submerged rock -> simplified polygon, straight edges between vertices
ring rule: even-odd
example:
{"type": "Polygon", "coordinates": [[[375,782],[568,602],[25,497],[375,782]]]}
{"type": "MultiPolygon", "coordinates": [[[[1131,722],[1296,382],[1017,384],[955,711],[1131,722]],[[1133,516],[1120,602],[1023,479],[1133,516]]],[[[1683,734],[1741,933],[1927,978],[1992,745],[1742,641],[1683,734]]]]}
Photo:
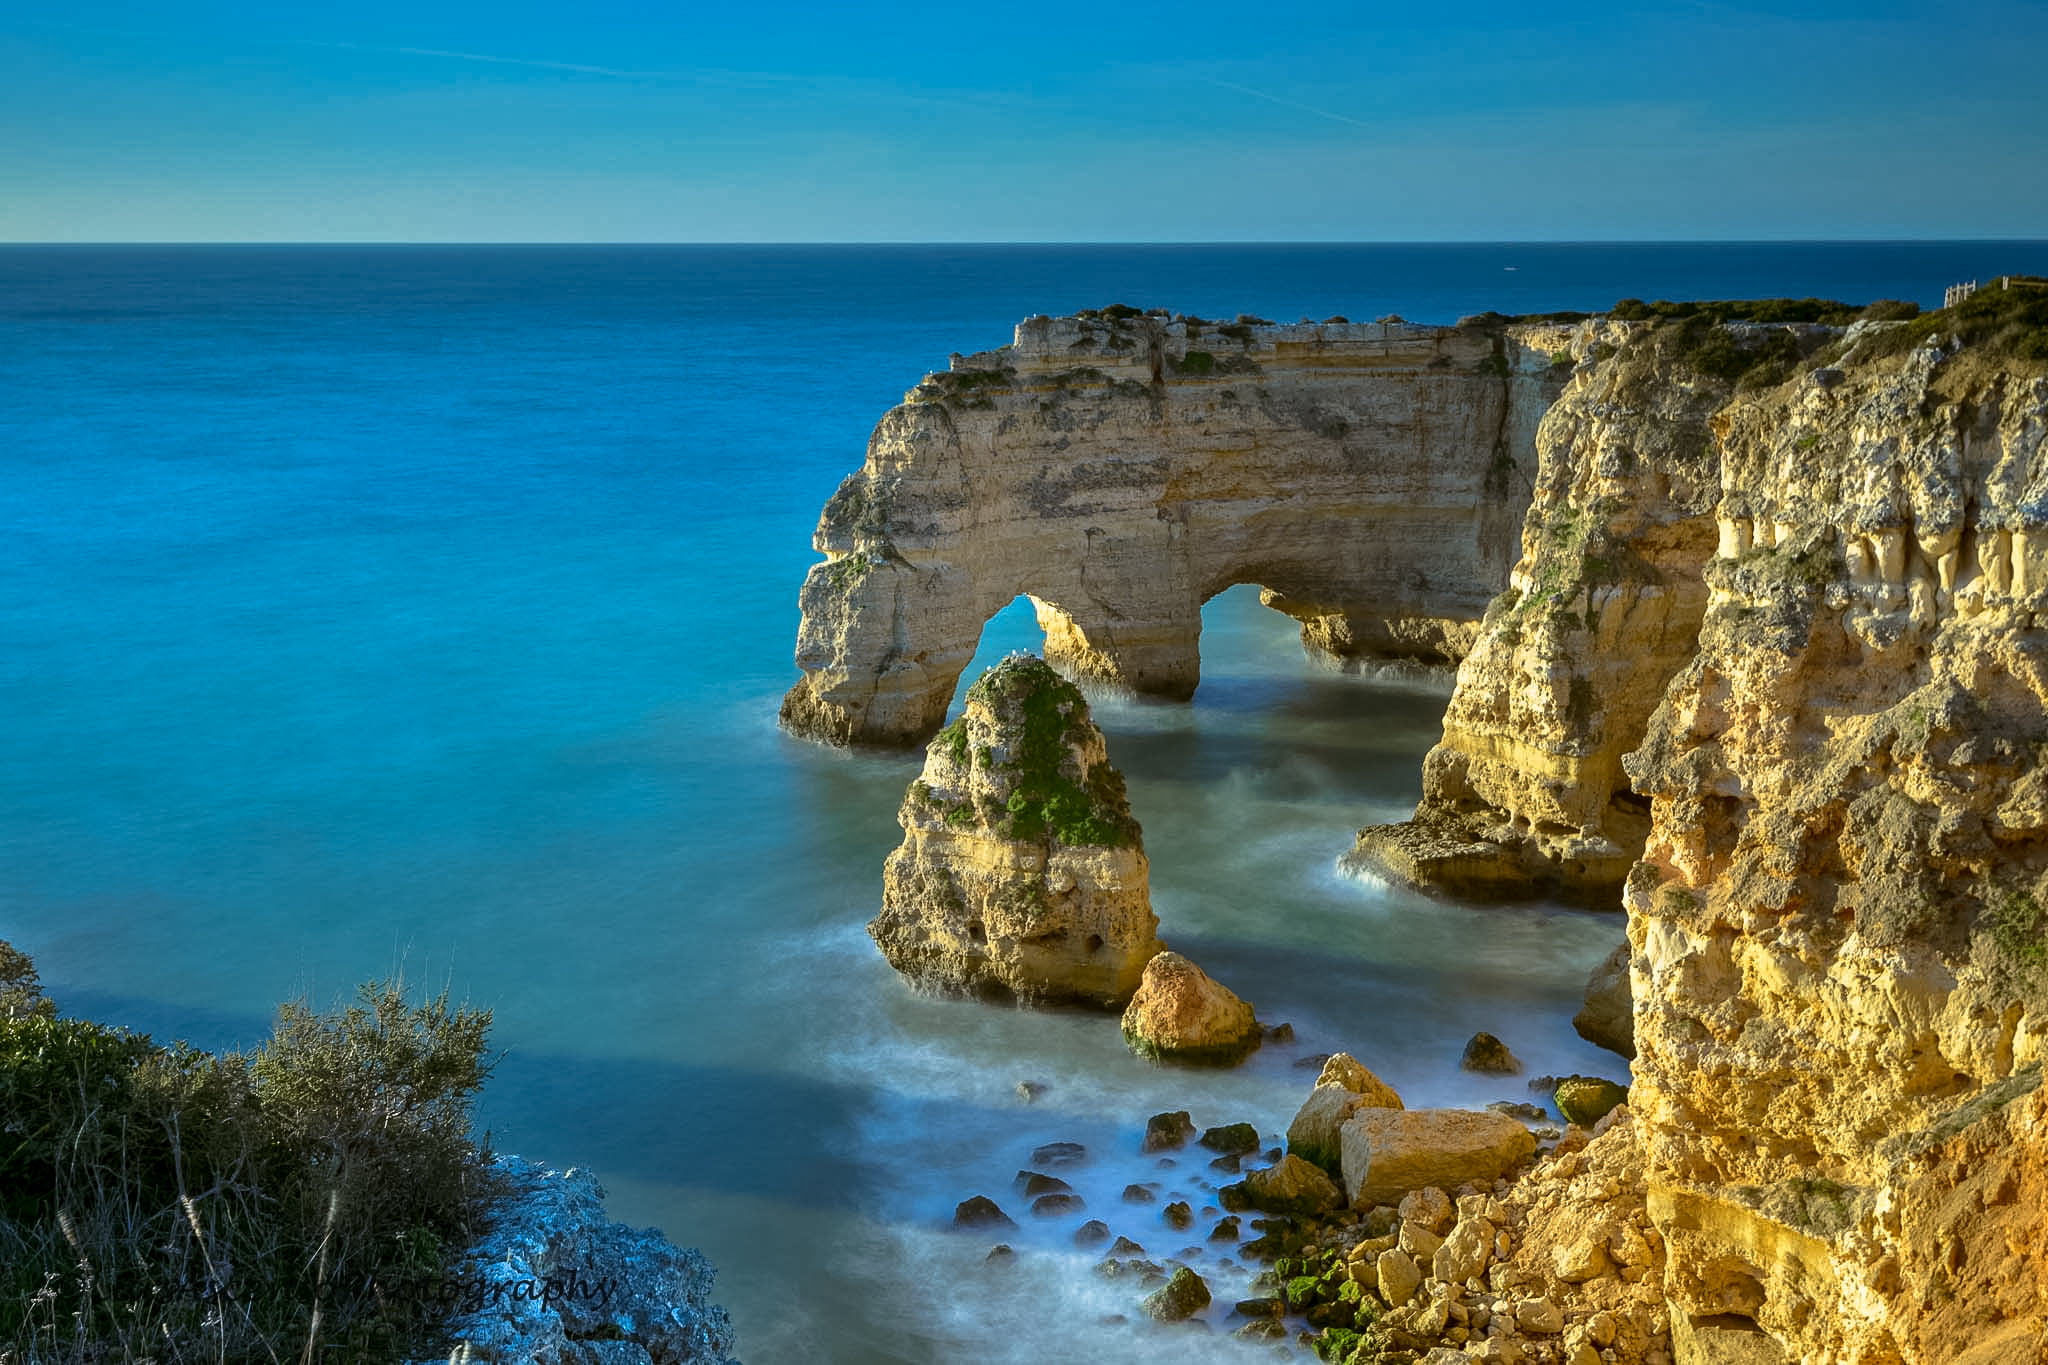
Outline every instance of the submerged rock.
{"type": "Polygon", "coordinates": [[[1087,1159],[1087,1149],[1084,1144],[1068,1141],[1061,1141],[1041,1145],[1032,1151],[1031,1160],[1035,1166],[1062,1167],[1079,1165],[1087,1159]]]}
{"type": "Polygon", "coordinates": [[[1149,899],[1147,859],[1117,771],[1079,690],[1036,657],[1017,654],[990,669],[968,692],[962,716],[931,741],[920,778],[911,784],[898,814],[905,840],[885,863],[883,906],[867,929],[892,966],[923,988],[947,993],[1121,1008],[1137,988],[1146,963],[1162,949],[1149,899]]]}
{"type": "Polygon", "coordinates": [[[1178,953],[1162,952],[1145,966],[1141,982],[1122,1018],[1123,1033],[1132,1050],[1156,1060],[1227,1066],[1236,1064],[1260,1045],[1261,1032],[1252,1007],[1178,953]]]}
{"type": "Polygon", "coordinates": [[[1256,1152],[1259,1147],[1259,1132],[1253,1124],[1241,1123],[1209,1128],[1202,1133],[1199,1139],[1200,1145],[1228,1156],[1243,1156],[1256,1152]]]}

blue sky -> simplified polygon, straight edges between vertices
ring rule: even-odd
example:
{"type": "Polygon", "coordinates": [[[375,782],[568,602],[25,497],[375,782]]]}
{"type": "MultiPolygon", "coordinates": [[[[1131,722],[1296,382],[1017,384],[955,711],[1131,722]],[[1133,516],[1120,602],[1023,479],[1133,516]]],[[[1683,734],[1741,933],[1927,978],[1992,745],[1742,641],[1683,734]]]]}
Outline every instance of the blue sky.
{"type": "Polygon", "coordinates": [[[1933,4],[1455,4],[1181,3],[662,6],[601,0],[257,5],[210,0],[167,5],[11,0],[0,14],[0,240],[808,241],[1517,240],[2048,236],[2048,0],[1933,4]]]}

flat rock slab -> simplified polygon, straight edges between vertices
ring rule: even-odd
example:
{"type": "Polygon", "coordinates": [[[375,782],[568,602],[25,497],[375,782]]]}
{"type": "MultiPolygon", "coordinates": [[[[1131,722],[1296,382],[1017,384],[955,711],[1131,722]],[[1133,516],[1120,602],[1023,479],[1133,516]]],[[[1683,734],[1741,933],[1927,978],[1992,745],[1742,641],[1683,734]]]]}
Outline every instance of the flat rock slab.
{"type": "Polygon", "coordinates": [[[1370,1108],[1356,1111],[1340,1128],[1339,1139],[1344,1192],[1355,1209],[1396,1202],[1409,1191],[1430,1187],[1452,1190],[1468,1182],[1492,1182],[1528,1159],[1535,1152],[1535,1137],[1516,1120],[1494,1112],[1453,1109],[1398,1110],[1370,1108]]]}

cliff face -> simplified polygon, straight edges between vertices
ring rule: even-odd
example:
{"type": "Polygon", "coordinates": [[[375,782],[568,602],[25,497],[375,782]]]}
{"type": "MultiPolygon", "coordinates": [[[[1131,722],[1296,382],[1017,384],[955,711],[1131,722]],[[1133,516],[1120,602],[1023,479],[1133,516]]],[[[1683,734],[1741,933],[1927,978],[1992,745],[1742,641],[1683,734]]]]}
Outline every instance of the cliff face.
{"type": "MultiPolygon", "coordinates": [[[[1899,1208],[1928,1129],[1993,1084],[2010,1081],[2042,1053],[2043,874],[2048,868],[2048,616],[2048,380],[1987,368],[1981,358],[1930,343],[1905,356],[1845,362],[1724,410],[1712,422],[1720,467],[1717,544],[1698,652],[1673,678],[1627,771],[1653,804],[1645,851],[1625,890],[1637,1001],[1636,1104],[1649,1129],[1654,1203],[1673,1226],[1671,1294],[1692,1312],[1747,1312],[1810,1359],[1845,1359],[1912,1347],[1897,1318],[1937,1307],[1942,1285],[1989,1268],[1908,1228],[1899,1208]]],[[[2042,1308],[2043,1243],[2033,1242],[2031,1313],[2042,1308]]],[[[1921,1189],[1944,1180],[1938,1164],[1915,1173],[1921,1189]]],[[[1980,1302],[1987,1331],[2000,1308],[1980,1302]]]]}
{"type": "Polygon", "coordinates": [[[954,359],[952,370],[929,376],[875,428],[865,463],[827,502],[814,542],[826,558],[805,579],[797,660],[805,675],[784,701],[781,719],[794,733],[838,743],[913,744],[936,731],[986,620],[1021,594],[1034,599],[1051,660],[1071,675],[1096,677],[1156,696],[1187,698],[1198,683],[1201,603],[1234,583],[1262,584],[1268,604],[1301,620],[1306,643],[1336,653],[1378,652],[1458,659],[1511,563],[1533,473],[1535,424],[1563,383],[1562,328],[1477,324],[1451,329],[1400,324],[1236,325],[1145,315],[1028,319],[1007,348],[954,359]]]}
{"type": "Polygon", "coordinates": [[[1575,329],[1568,348],[1577,361],[1571,382],[1538,431],[1539,470],[1517,562],[1461,669],[1441,740],[1424,761],[1424,798],[1411,822],[1362,830],[1354,858],[1415,884],[1468,898],[1516,898],[1544,892],[1612,902],[1647,833],[1647,804],[1632,792],[1620,760],[1639,740],[1666,681],[1691,654],[1708,595],[1701,571],[1713,548],[1718,480],[1706,419],[1728,399],[1727,384],[1689,371],[1672,356],[1674,338],[1646,324],[1594,322],[1575,329]]]}
{"type": "Polygon", "coordinates": [[[1681,1362],[1700,1358],[1691,1324],[1800,1361],[2034,1360],[2048,1298],[2048,1252],[2027,1196],[2045,1168],[2039,1066],[2048,1025],[2048,775],[2048,383],[2039,360],[1961,342],[1939,316],[1922,325],[1829,330],[1590,323],[1573,343],[1582,360],[1538,436],[1542,462],[1519,565],[1465,662],[1414,821],[1360,832],[1360,860],[1457,893],[1552,891],[1625,906],[1637,1052],[1633,1097],[1681,1362]],[[1730,383],[1729,348],[1760,358],[1743,385],[1730,383]]]}
{"type": "Polygon", "coordinates": [[[1042,1003],[1076,1002],[1120,1009],[1131,998],[1149,961],[1162,950],[1149,900],[1147,860],[1122,785],[1080,691],[1039,660],[1022,655],[1000,663],[969,689],[963,715],[931,742],[922,774],[910,787],[898,816],[906,839],[885,863],[883,908],[867,929],[892,965],[926,989],[1042,1003]]]}

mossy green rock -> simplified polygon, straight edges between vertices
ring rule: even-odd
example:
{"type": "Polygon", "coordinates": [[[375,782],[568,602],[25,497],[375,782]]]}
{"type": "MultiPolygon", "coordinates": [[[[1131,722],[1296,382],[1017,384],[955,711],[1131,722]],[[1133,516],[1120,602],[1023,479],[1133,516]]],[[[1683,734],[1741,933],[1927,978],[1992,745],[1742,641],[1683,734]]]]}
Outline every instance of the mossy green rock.
{"type": "Polygon", "coordinates": [[[1591,1127],[1615,1108],[1627,1102],[1629,1093],[1626,1087],[1604,1079],[1584,1077],[1570,1077],[1559,1082],[1553,1094],[1553,1102],[1566,1120],[1582,1127],[1591,1127]]]}

